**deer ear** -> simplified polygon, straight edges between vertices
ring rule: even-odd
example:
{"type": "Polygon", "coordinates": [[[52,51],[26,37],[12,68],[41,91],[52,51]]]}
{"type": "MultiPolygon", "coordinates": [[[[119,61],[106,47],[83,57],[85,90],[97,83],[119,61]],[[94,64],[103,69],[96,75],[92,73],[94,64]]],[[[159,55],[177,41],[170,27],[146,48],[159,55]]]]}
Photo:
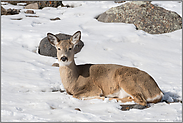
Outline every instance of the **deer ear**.
{"type": "Polygon", "coordinates": [[[47,37],[49,42],[54,46],[56,46],[57,45],[59,41],[57,37],[53,34],[51,33],[47,33],[47,37]]]}
{"type": "Polygon", "coordinates": [[[79,42],[75,45],[74,50],[75,55],[76,53],[80,52],[84,45],[84,44],[80,39],[79,42]]]}
{"type": "Polygon", "coordinates": [[[78,31],[77,32],[73,34],[72,38],[71,43],[75,44],[74,45],[78,43],[81,37],[81,33],[82,32],[78,31]]]}

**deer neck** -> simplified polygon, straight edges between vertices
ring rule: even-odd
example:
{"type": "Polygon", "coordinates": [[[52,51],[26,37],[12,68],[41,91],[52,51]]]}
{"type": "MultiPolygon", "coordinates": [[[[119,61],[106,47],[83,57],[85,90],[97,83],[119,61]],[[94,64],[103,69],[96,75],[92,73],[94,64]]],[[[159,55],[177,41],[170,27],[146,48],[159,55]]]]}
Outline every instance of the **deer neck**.
{"type": "Polygon", "coordinates": [[[77,67],[75,63],[75,61],[74,61],[68,66],[59,66],[60,76],[65,89],[69,90],[75,85],[75,81],[76,82],[79,75],[77,67]]]}

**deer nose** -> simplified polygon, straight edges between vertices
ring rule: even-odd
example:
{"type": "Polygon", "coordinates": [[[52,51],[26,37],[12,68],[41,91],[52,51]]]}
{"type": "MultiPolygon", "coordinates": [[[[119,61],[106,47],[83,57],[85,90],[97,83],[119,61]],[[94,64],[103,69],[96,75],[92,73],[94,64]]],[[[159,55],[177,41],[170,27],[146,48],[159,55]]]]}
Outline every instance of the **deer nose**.
{"type": "Polygon", "coordinates": [[[62,56],[64,57],[61,57],[61,59],[63,62],[68,61],[68,58],[66,56],[62,56]]]}

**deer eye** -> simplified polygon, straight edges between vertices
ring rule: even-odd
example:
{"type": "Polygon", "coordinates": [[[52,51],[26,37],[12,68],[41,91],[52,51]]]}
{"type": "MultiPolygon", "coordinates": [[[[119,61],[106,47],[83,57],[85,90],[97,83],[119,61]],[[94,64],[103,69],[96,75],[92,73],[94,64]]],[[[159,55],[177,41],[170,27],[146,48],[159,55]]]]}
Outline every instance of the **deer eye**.
{"type": "Polygon", "coordinates": [[[70,51],[72,48],[69,48],[70,51]]]}
{"type": "Polygon", "coordinates": [[[60,48],[57,49],[60,50],[60,48]]]}

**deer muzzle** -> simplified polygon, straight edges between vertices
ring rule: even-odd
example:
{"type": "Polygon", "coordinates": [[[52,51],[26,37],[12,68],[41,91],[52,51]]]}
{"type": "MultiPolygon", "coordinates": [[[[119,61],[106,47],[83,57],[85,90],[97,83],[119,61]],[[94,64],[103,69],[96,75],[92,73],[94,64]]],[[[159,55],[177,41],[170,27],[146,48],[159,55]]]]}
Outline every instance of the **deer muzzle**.
{"type": "Polygon", "coordinates": [[[66,56],[63,56],[63,58],[62,56],[60,60],[64,62],[69,60],[68,59],[66,56]]]}

